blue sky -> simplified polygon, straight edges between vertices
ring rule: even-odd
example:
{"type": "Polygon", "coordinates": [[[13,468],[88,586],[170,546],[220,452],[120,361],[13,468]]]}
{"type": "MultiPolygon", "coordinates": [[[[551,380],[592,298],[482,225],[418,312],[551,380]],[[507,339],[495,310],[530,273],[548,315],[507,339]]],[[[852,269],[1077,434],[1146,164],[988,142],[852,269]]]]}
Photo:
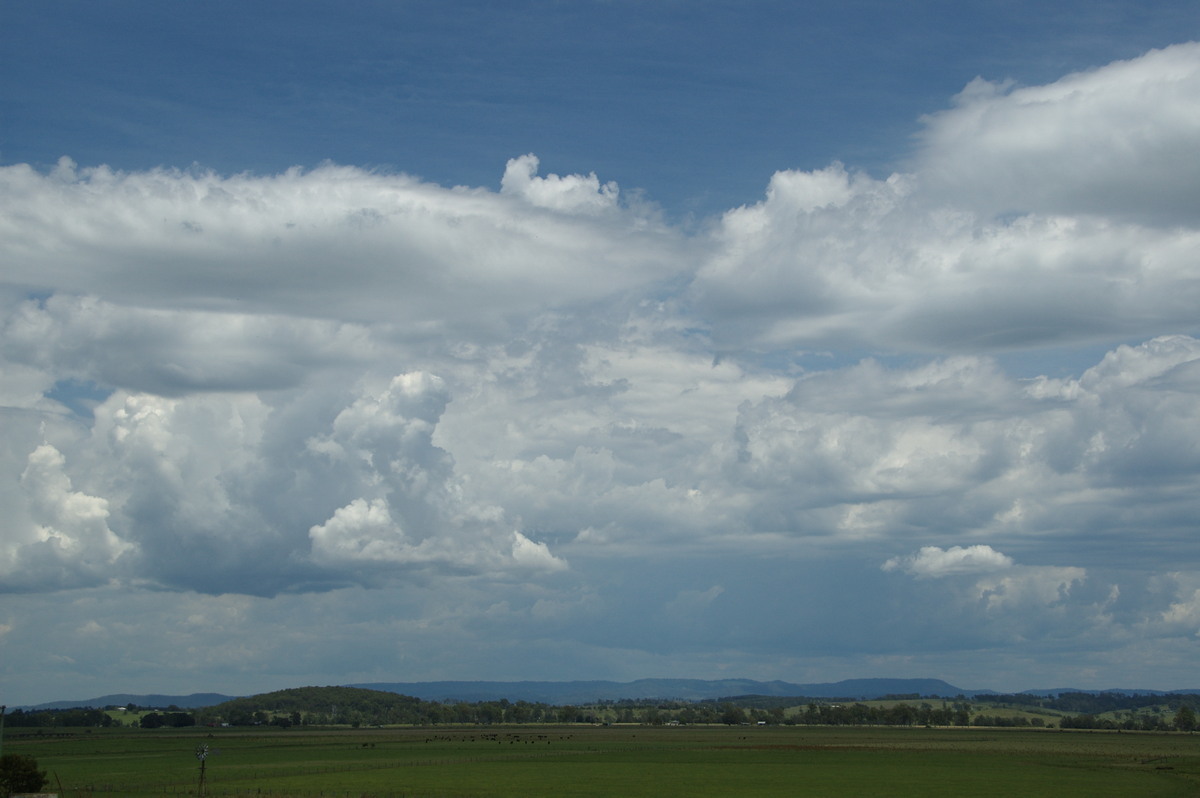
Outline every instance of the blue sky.
{"type": "Polygon", "coordinates": [[[861,2],[629,2],[438,3],[428,2],[154,4],[146,2],[7,4],[4,61],[5,125],[0,150],[3,161],[50,165],[66,153],[82,164],[134,169],[195,164],[221,172],[272,172],[331,161],[413,173],[442,185],[495,186],[504,160],[533,151],[556,173],[596,172],[628,189],[639,188],[673,215],[707,215],[759,200],[764,182],[777,169],[819,169],[834,160],[885,177],[910,154],[920,115],[935,112],[975,76],[1037,84],[1179,41],[1197,22],[1187,3],[861,2]]]}
{"type": "Polygon", "coordinates": [[[806,682],[877,676],[938,677],[967,688],[1110,687],[1191,688],[1200,632],[1200,323],[1200,163],[1200,17],[1189,2],[811,3],[635,2],[161,3],[4,3],[0,45],[0,503],[0,672],[8,705],[119,692],[252,692],[302,684],[463,679],[767,678],[806,682]]]}

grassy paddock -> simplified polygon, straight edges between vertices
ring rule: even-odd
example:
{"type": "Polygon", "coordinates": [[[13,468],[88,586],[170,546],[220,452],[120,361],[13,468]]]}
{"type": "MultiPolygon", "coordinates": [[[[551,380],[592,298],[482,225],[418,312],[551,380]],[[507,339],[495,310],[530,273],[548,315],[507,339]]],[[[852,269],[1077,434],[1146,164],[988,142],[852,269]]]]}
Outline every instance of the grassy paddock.
{"type": "Polygon", "coordinates": [[[1192,796],[1200,794],[1200,735],[959,728],[954,729],[827,727],[601,727],[557,725],[543,726],[269,730],[212,729],[106,730],[55,737],[6,738],[4,751],[34,755],[66,797],[196,795],[199,769],[194,750],[204,742],[217,751],[207,761],[208,796],[426,798],[507,798],[511,796],[776,796],[783,794],[802,796],[1014,796],[1192,796]]]}

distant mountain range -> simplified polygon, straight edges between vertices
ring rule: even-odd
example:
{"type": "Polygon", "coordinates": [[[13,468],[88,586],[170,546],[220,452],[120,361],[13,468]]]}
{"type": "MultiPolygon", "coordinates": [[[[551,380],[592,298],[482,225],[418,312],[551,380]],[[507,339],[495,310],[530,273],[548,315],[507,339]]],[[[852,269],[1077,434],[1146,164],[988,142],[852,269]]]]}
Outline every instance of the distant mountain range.
{"type": "Polygon", "coordinates": [[[642,679],[631,682],[596,681],[552,682],[523,681],[519,682],[481,682],[457,681],[402,683],[362,683],[349,686],[401,693],[426,700],[478,702],[504,698],[557,705],[591,703],[596,701],[630,699],[669,699],[695,701],[750,695],[866,699],[898,694],[940,695],[946,696],[969,695],[987,691],[964,690],[938,679],[854,679],[833,683],[799,684],[780,681],[763,682],[745,679],[710,680],[672,679],[642,679]]]}
{"type": "MultiPolygon", "coordinates": [[[[630,682],[600,681],[521,681],[515,682],[469,681],[361,683],[347,686],[397,693],[429,701],[461,701],[470,703],[499,700],[539,702],[554,705],[586,704],[602,701],[665,699],[696,701],[755,695],[768,696],[866,700],[893,695],[911,695],[952,697],[960,695],[972,697],[996,694],[993,690],[960,688],[938,679],[899,679],[878,678],[844,680],[839,682],[802,684],[779,681],[764,682],[745,679],[708,680],[676,679],[643,679],[630,682]]],[[[115,694],[83,700],[49,702],[20,708],[24,710],[66,709],[80,707],[126,706],[132,703],[143,707],[192,709],[216,705],[237,697],[214,693],[194,693],[187,696],[115,694]]],[[[1179,693],[1200,693],[1200,690],[1138,690],[1119,688],[1104,691],[1061,688],[1025,690],[1026,694],[1046,696],[1072,692],[1093,693],[1107,692],[1128,695],[1163,695],[1179,693]]]]}
{"type": "Polygon", "coordinates": [[[126,694],[112,694],[85,700],[71,700],[55,701],[21,708],[25,710],[38,710],[67,709],[83,707],[101,708],[108,706],[124,706],[135,704],[140,707],[163,708],[174,706],[184,709],[192,709],[212,706],[230,700],[235,697],[214,693],[196,693],[185,696],[149,694],[144,695],[126,694]]]}

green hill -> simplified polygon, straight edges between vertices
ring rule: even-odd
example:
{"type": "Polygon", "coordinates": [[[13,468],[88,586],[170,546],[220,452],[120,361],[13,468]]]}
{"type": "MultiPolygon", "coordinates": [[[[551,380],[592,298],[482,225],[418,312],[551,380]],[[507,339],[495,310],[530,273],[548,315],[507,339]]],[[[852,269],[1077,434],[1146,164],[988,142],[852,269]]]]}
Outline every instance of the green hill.
{"type": "Polygon", "coordinates": [[[330,686],[321,687],[310,686],[288,689],[230,700],[206,709],[203,713],[206,719],[221,720],[238,725],[246,724],[248,716],[258,723],[275,722],[282,717],[297,722],[301,719],[311,723],[420,723],[422,700],[406,695],[362,688],[330,686]]]}

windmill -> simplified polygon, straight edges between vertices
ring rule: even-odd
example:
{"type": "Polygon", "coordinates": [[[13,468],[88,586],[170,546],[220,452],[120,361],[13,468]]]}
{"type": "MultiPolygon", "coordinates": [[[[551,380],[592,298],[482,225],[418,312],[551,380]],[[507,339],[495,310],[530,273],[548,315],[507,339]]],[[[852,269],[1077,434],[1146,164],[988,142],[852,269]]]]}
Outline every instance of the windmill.
{"type": "Polygon", "coordinates": [[[198,796],[204,796],[206,789],[206,761],[209,755],[219,753],[216,749],[210,749],[209,744],[201,744],[196,748],[195,755],[200,764],[198,791],[198,796]]]}

